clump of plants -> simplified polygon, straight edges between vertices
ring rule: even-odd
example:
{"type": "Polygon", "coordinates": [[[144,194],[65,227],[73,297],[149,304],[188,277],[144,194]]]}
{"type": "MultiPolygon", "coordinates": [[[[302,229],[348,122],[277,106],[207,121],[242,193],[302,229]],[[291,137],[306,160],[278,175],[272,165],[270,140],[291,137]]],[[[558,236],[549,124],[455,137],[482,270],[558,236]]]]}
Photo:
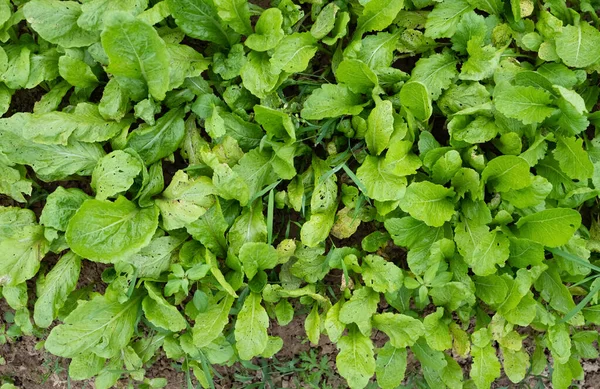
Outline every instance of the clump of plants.
{"type": "Polygon", "coordinates": [[[165,386],[164,380],[145,380],[145,370],[160,352],[179,364],[204,387],[212,387],[213,366],[275,355],[285,345],[269,328],[288,325],[304,305],[306,337],[315,345],[323,334],[337,345],[336,368],[351,388],[363,388],[373,381],[381,388],[397,388],[405,378],[408,353],[413,354],[431,388],[487,388],[503,374],[514,383],[545,373],[557,389],[584,378],[581,359],[597,358],[600,227],[598,223],[600,183],[599,93],[600,39],[599,1],[521,0],[275,0],[258,5],[244,0],[30,0],[1,0],[0,11],[0,191],[16,205],[0,207],[0,283],[3,298],[15,310],[11,332],[27,335],[47,331],[43,347],[52,354],[70,359],[69,375],[72,380],[94,379],[96,388],[109,388],[124,377],[150,387],[165,386]],[[103,293],[77,287],[80,272],[93,261],[105,264],[103,293]],[[19,112],[12,100],[31,92],[42,95],[29,112],[19,112]],[[376,330],[389,339],[379,348],[371,341],[376,330]],[[456,360],[467,360],[466,371],[456,360]]]}

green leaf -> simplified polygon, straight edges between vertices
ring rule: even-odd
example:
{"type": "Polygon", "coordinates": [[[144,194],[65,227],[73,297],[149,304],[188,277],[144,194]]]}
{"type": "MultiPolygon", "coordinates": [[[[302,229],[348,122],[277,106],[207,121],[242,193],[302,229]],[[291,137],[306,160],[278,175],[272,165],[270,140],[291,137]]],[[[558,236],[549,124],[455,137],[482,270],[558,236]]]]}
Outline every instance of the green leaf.
{"type": "Polygon", "coordinates": [[[283,16],[281,12],[278,8],[269,8],[262,12],[255,26],[255,33],[248,36],[244,43],[248,47],[253,50],[263,52],[275,48],[285,35],[283,29],[281,28],[283,21],[283,16]]]}
{"type": "Polygon", "coordinates": [[[555,40],[556,46],[556,52],[565,65],[572,67],[583,68],[591,65],[597,62],[600,58],[600,32],[595,28],[591,26],[585,21],[581,21],[575,26],[569,25],[562,28],[561,32],[558,33],[555,40]]]}
{"type": "Polygon", "coordinates": [[[382,314],[373,315],[373,325],[378,329],[384,332],[390,339],[389,343],[394,347],[402,349],[406,347],[414,345],[419,338],[425,334],[425,328],[422,322],[419,320],[406,315],[387,312],[382,314]]]}
{"type": "Polygon", "coordinates": [[[156,284],[145,281],[144,285],[148,293],[148,295],[142,300],[142,308],[146,317],[150,323],[158,327],[174,332],[178,332],[186,328],[187,322],[176,307],[172,305],[162,296],[162,292],[156,284]]]}
{"type": "Polygon", "coordinates": [[[458,24],[462,15],[473,10],[470,4],[465,0],[457,0],[455,1],[445,1],[436,4],[433,10],[429,13],[425,27],[425,36],[432,38],[448,38],[454,35],[458,24]]]}
{"type": "Polygon", "coordinates": [[[446,50],[441,53],[435,54],[428,57],[423,57],[418,60],[413,69],[411,75],[411,81],[416,81],[422,83],[426,88],[433,100],[437,100],[440,96],[443,90],[447,89],[452,85],[452,81],[458,76],[458,72],[456,68],[457,62],[450,51],[446,50]]]}
{"type": "Polygon", "coordinates": [[[503,364],[504,370],[509,379],[514,383],[518,383],[522,381],[525,377],[527,373],[530,366],[530,358],[527,352],[523,349],[517,351],[501,347],[502,351],[503,359],[503,364]]]}
{"type": "Polygon", "coordinates": [[[284,37],[274,49],[270,62],[276,71],[283,71],[289,73],[294,73],[301,72],[307,68],[309,62],[317,51],[316,40],[308,31],[303,33],[295,33],[284,37]]]}
{"type": "Polygon", "coordinates": [[[77,21],[81,14],[81,5],[73,1],[43,0],[36,0],[25,3],[23,10],[25,17],[32,27],[44,40],[61,46],[66,48],[77,47],[84,47],[90,45],[98,40],[98,36],[96,32],[86,31],[79,27],[77,21]]]}
{"type": "Polygon", "coordinates": [[[126,152],[120,150],[116,150],[100,159],[92,174],[91,186],[96,193],[96,198],[100,200],[104,200],[126,191],[133,185],[135,179],[140,173],[143,167],[142,162],[137,158],[126,152]]]}
{"type": "Polygon", "coordinates": [[[116,11],[106,18],[104,30],[101,35],[102,45],[109,60],[108,71],[116,76],[143,82],[147,84],[149,92],[155,99],[160,100],[164,99],[169,86],[169,55],[164,42],[153,27],[142,21],[126,13],[116,11]]]}
{"type": "Polygon", "coordinates": [[[425,331],[425,338],[429,346],[434,350],[443,351],[452,348],[452,337],[451,337],[448,325],[443,320],[444,310],[442,307],[438,307],[436,312],[429,314],[423,319],[423,323],[425,331]]]}
{"type": "Polygon", "coordinates": [[[262,208],[262,204],[256,204],[249,208],[244,208],[240,216],[236,218],[228,234],[229,247],[237,254],[245,242],[266,242],[267,238],[267,228],[262,208]]]}
{"type": "Polygon", "coordinates": [[[403,211],[407,212],[416,219],[424,221],[428,226],[438,227],[449,221],[454,214],[454,205],[451,200],[455,194],[453,190],[430,182],[423,182],[413,183],[406,188],[406,193],[400,205],[403,211]]]}
{"type": "Polygon", "coordinates": [[[554,108],[550,106],[551,100],[550,94],[544,90],[529,86],[497,86],[494,92],[494,103],[499,112],[510,118],[518,119],[525,124],[541,123],[554,112],[554,108]]]}
{"type": "Polygon", "coordinates": [[[571,355],[571,341],[569,329],[565,323],[553,325],[548,328],[547,337],[548,347],[552,354],[552,358],[559,363],[567,363],[571,355]]]}
{"type": "Polygon", "coordinates": [[[362,333],[368,335],[371,329],[371,318],[376,311],[379,300],[379,294],[373,291],[371,288],[365,287],[355,290],[351,298],[346,302],[342,306],[339,313],[339,320],[345,324],[356,323],[362,333]]]}
{"type": "Polygon", "coordinates": [[[338,82],[346,85],[353,93],[367,93],[379,84],[377,76],[366,64],[361,61],[350,59],[345,59],[339,63],[339,65],[335,71],[335,75],[338,82]]]}
{"type": "Polygon", "coordinates": [[[129,300],[123,303],[111,300],[101,295],[95,297],[89,301],[82,302],[64,319],[64,323],[53,328],[45,343],[45,348],[54,355],[70,358],[86,353],[93,353],[101,357],[110,358],[120,353],[130,341],[134,333],[140,310],[142,295],[138,293],[133,295],[129,300]]]}
{"type": "Polygon", "coordinates": [[[76,188],[72,188],[66,189],[60,186],[46,198],[46,203],[42,211],[40,218],[40,224],[61,231],[65,231],[69,221],[85,200],[90,199],[90,197],[81,190],[76,188]]]}
{"type": "Polygon", "coordinates": [[[346,379],[350,388],[355,389],[361,389],[365,387],[375,372],[376,365],[374,357],[373,346],[372,342],[369,337],[365,336],[355,329],[351,329],[346,336],[342,336],[339,340],[337,344],[339,352],[336,358],[336,366],[341,376],[346,379]]]}
{"type": "Polygon", "coordinates": [[[29,224],[8,237],[4,239],[0,240],[0,250],[3,254],[2,261],[0,261],[0,285],[16,286],[35,276],[40,266],[41,261],[48,250],[48,243],[44,236],[44,227],[33,224],[29,224]]]}
{"type": "Polygon", "coordinates": [[[157,120],[154,125],[145,127],[141,126],[129,134],[126,146],[135,150],[144,161],[147,166],[162,159],[170,155],[177,150],[185,135],[184,113],[183,109],[171,109],[167,113],[157,120]]]}
{"type": "Polygon", "coordinates": [[[531,184],[530,167],[526,160],[517,156],[503,155],[491,160],[484,169],[481,177],[483,182],[491,185],[495,191],[502,192],[507,192],[511,190],[518,190],[526,187],[531,184]]]}
{"type": "Polygon", "coordinates": [[[231,33],[221,21],[213,0],[166,0],[170,10],[178,26],[189,36],[193,38],[213,42],[222,46],[228,46],[237,38],[235,34],[231,33]]]}
{"type": "Polygon", "coordinates": [[[549,247],[558,247],[566,244],[577,230],[581,224],[581,215],[576,210],[563,208],[554,208],[545,210],[520,218],[516,224],[521,239],[528,239],[537,242],[549,247]]]}
{"type": "Polygon", "coordinates": [[[363,260],[363,269],[362,276],[366,286],[370,287],[377,292],[384,293],[397,291],[401,287],[403,279],[403,274],[401,269],[392,263],[377,255],[367,255],[363,260]]]}
{"type": "Polygon", "coordinates": [[[274,268],[278,263],[278,254],[276,249],[272,246],[266,243],[256,242],[247,242],[240,248],[239,255],[239,259],[243,266],[245,274],[247,275],[248,279],[252,279],[258,271],[274,268]]]}
{"type": "Polygon", "coordinates": [[[268,54],[254,51],[252,51],[247,55],[247,60],[241,70],[241,76],[244,87],[250,91],[254,95],[259,98],[265,98],[276,86],[279,80],[279,72],[275,71],[272,66],[268,54]]]}
{"type": "Polygon", "coordinates": [[[67,145],[73,141],[92,142],[106,141],[110,139],[121,132],[126,125],[122,123],[108,122],[103,119],[100,115],[97,106],[89,103],[80,103],[72,113],[54,112],[35,114],[25,114],[21,117],[25,120],[25,124],[32,129],[23,133],[24,137],[38,143],[45,144],[54,144],[67,145]]]}
{"type": "Polygon", "coordinates": [[[433,111],[431,97],[425,85],[416,81],[411,81],[403,86],[400,92],[400,101],[402,106],[413,114],[418,120],[427,121],[431,116],[433,111]]]}
{"type": "Polygon", "coordinates": [[[81,265],[81,258],[70,251],[61,257],[55,266],[42,278],[38,278],[37,293],[37,298],[34,308],[34,320],[37,326],[44,328],[48,328],[57,316],[59,311],[65,304],[69,295],[75,288],[79,277],[81,265]]]}
{"type": "Polygon", "coordinates": [[[320,120],[326,118],[331,118],[346,115],[358,115],[363,109],[362,100],[360,96],[352,92],[348,86],[341,84],[323,84],[320,88],[316,90],[305,100],[301,115],[304,119],[311,120],[320,120]]]}
{"type": "Polygon", "coordinates": [[[374,0],[367,2],[364,8],[362,14],[358,19],[357,31],[361,34],[373,31],[381,31],[388,27],[394,20],[404,4],[404,0],[374,0]]]}
{"type": "Polygon", "coordinates": [[[98,84],[98,80],[90,67],[85,62],[80,59],[66,55],[59,57],[58,67],[61,77],[68,81],[71,85],[82,88],[93,87],[98,84]]]}
{"type": "Polygon", "coordinates": [[[405,348],[397,348],[393,346],[388,342],[377,352],[376,367],[376,372],[377,384],[383,389],[394,389],[398,387],[404,379],[407,365],[407,352],[405,348]]]}
{"type": "Polygon", "coordinates": [[[583,139],[579,138],[557,136],[557,141],[556,148],[553,152],[554,158],[557,160],[562,171],[572,179],[576,179],[584,182],[591,178],[594,173],[594,167],[587,153],[583,148],[583,139]]]}
{"type": "Polygon", "coordinates": [[[248,3],[246,0],[215,0],[215,4],[220,18],[222,20],[235,31],[240,34],[247,35],[252,34],[252,29],[250,21],[250,13],[248,3]]]}
{"type": "Polygon", "coordinates": [[[224,218],[221,206],[218,200],[212,207],[197,220],[187,225],[186,229],[192,236],[210,250],[220,257],[225,257],[227,248],[225,233],[229,226],[224,218]]]}
{"type": "Polygon", "coordinates": [[[268,341],[267,329],[269,325],[269,318],[265,310],[261,304],[262,299],[260,294],[250,292],[247,297],[237,317],[234,332],[236,341],[236,345],[239,355],[242,360],[249,360],[255,356],[259,355],[266,349],[268,341]]]}
{"type": "MultiPolygon", "coordinates": [[[[486,344],[473,344],[471,348],[471,354],[473,358],[470,375],[478,389],[482,389],[489,388],[494,381],[500,376],[500,364],[496,355],[496,350],[489,342],[486,344]]],[[[477,336],[476,332],[473,336],[477,336]]],[[[482,329],[481,331],[486,331],[482,329]]]]}
{"type": "MultiPolygon", "coordinates": [[[[364,186],[366,190],[366,195],[370,198],[379,201],[392,201],[399,200],[403,195],[406,188],[407,182],[406,178],[394,172],[396,166],[402,166],[402,163],[397,164],[390,164],[384,158],[380,157],[367,156],[363,163],[356,171],[356,176],[364,186]]],[[[390,156],[391,150],[388,153],[390,156]]]]}
{"type": "Polygon", "coordinates": [[[310,342],[314,345],[318,345],[321,333],[320,326],[321,319],[318,312],[318,304],[314,304],[310,312],[307,316],[305,320],[304,325],[307,337],[310,342]]]}
{"type": "Polygon", "coordinates": [[[210,179],[202,176],[195,179],[190,179],[184,171],[180,170],[174,174],[171,182],[161,195],[155,202],[160,210],[164,227],[167,231],[185,227],[199,219],[213,205],[215,201],[214,197],[215,189],[210,179]]]}
{"type": "Polygon", "coordinates": [[[503,267],[509,256],[509,247],[510,243],[507,237],[500,231],[484,232],[478,235],[473,251],[467,253],[464,258],[466,263],[470,266],[475,274],[481,276],[486,276],[496,273],[496,265],[503,267]]]}
{"type": "Polygon", "coordinates": [[[66,233],[66,241],[74,252],[84,258],[99,262],[108,263],[112,262],[119,258],[126,257],[140,251],[145,246],[149,244],[158,224],[158,209],[154,207],[140,209],[135,204],[120,196],[115,202],[100,200],[86,200],[69,222],[66,233]]]}
{"type": "Polygon", "coordinates": [[[376,99],[376,105],[370,113],[367,122],[367,131],[365,135],[365,139],[368,147],[372,155],[380,155],[382,151],[386,149],[390,143],[390,139],[394,130],[394,112],[391,101],[376,99]]]}
{"type": "Polygon", "coordinates": [[[295,126],[289,115],[282,111],[259,105],[255,105],[253,109],[255,113],[255,120],[262,125],[270,139],[277,138],[284,140],[286,142],[292,142],[296,140],[295,126]]]}
{"type": "Polygon", "coordinates": [[[207,310],[198,314],[195,319],[195,322],[192,330],[194,345],[199,348],[205,347],[217,338],[222,333],[224,328],[229,322],[229,313],[233,304],[234,300],[232,296],[225,294],[215,296],[209,303],[207,310]]]}
{"type": "Polygon", "coordinates": [[[153,239],[150,243],[135,254],[126,257],[119,260],[119,262],[123,262],[131,265],[135,268],[137,277],[158,280],[161,274],[169,269],[172,259],[176,252],[176,250],[183,242],[182,238],[171,236],[161,236],[153,239]]]}

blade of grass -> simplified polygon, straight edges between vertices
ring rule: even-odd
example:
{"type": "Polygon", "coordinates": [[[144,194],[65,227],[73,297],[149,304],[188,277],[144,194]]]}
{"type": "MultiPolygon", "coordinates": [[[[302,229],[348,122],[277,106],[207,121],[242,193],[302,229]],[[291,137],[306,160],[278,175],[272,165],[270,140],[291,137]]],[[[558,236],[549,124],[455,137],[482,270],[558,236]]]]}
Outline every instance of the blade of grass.
{"type": "Polygon", "coordinates": [[[586,267],[595,271],[600,272],[600,267],[594,265],[588,262],[577,256],[562,250],[554,248],[545,248],[554,255],[562,257],[578,265],[586,267]]]}
{"type": "Polygon", "coordinates": [[[273,227],[274,205],[274,187],[269,193],[268,201],[267,214],[267,223],[268,241],[268,245],[272,244],[273,240],[273,227]]]}
{"type": "Polygon", "coordinates": [[[563,323],[567,322],[583,309],[600,290],[600,283],[597,283],[590,291],[586,296],[586,297],[581,300],[577,306],[567,313],[559,323],[563,323]]]}

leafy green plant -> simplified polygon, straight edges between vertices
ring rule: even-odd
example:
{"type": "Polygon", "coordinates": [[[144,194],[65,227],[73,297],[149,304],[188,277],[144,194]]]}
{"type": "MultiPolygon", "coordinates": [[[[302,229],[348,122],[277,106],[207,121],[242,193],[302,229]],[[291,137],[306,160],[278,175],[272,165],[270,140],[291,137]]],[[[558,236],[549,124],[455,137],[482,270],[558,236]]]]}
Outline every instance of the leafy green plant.
{"type": "Polygon", "coordinates": [[[48,353],[70,359],[69,378],[75,380],[94,379],[96,388],[111,388],[120,378],[151,388],[165,386],[164,380],[147,380],[145,372],[160,351],[179,365],[190,388],[193,375],[202,387],[213,387],[214,365],[272,357],[285,345],[268,330],[275,322],[283,327],[302,314],[308,340],[316,345],[324,334],[337,346],[336,367],[351,388],[395,388],[404,383],[441,388],[488,387],[503,374],[515,384],[542,373],[552,355],[551,382],[558,389],[585,378],[580,360],[597,358],[597,333],[591,326],[600,324],[598,267],[600,170],[599,97],[600,38],[597,0],[565,1],[499,0],[273,0],[268,8],[240,0],[87,0],[1,0],[0,5],[0,192],[22,205],[0,207],[0,283],[4,299],[15,310],[13,330],[28,336],[54,325],[43,344],[48,353]],[[91,261],[105,264],[103,293],[77,288],[79,275],[91,261]],[[18,107],[18,97],[29,89],[43,94],[33,107],[18,107]],[[420,363],[421,373],[404,374],[411,354],[420,363]],[[388,340],[379,348],[372,341],[375,330],[384,333],[388,340]],[[468,377],[455,358],[472,357],[468,377]]]}

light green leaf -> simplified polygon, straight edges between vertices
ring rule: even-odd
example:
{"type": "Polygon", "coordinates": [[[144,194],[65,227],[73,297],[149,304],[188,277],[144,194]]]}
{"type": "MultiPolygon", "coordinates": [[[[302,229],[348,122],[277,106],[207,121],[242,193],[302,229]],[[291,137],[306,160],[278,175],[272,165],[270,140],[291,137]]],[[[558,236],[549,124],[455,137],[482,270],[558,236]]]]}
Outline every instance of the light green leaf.
{"type": "Polygon", "coordinates": [[[405,348],[397,348],[393,346],[388,342],[377,352],[376,367],[376,372],[377,384],[383,389],[394,389],[398,387],[404,379],[407,365],[407,352],[405,348]]]}
{"type": "Polygon", "coordinates": [[[260,294],[250,292],[245,301],[237,317],[234,332],[236,341],[236,345],[239,355],[242,360],[249,360],[255,356],[259,355],[266,349],[268,341],[267,329],[269,325],[269,318],[265,310],[261,304],[262,299],[260,294]]]}
{"type": "Polygon", "coordinates": [[[81,258],[70,251],[63,255],[54,267],[42,278],[38,278],[37,289],[37,298],[34,308],[34,318],[36,325],[42,328],[48,328],[57,316],[59,311],[64,305],[69,295],[75,288],[79,277],[81,265],[81,258]]]}
{"type": "Polygon", "coordinates": [[[228,235],[229,247],[236,255],[245,242],[266,242],[267,238],[267,228],[262,207],[262,203],[260,203],[248,208],[244,208],[240,216],[237,217],[232,225],[228,235]]]}
{"type": "Polygon", "coordinates": [[[452,81],[459,75],[456,69],[456,60],[450,51],[446,50],[443,52],[420,58],[413,69],[411,75],[411,81],[417,81],[425,85],[432,99],[437,100],[441,95],[443,90],[448,88],[452,85],[452,81]]]}
{"type": "Polygon", "coordinates": [[[188,35],[193,38],[213,42],[222,46],[228,46],[237,38],[236,34],[229,32],[225,25],[220,20],[217,8],[212,0],[167,0],[167,3],[177,25],[188,35]]]}
{"type": "Polygon", "coordinates": [[[266,243],[256,242],[247,242],[240,248],[239,255],[239,259],[243,266],[245,274],[247,275],[248,279],[252,279],[258,271],[262,270],[271,269],[278,264],[278,254],[276,249],[272,246],[266,243]]]}
{"type": "Polygon", "coordinates": [[[507,192],[511,190],[517,190],[527,187],[531,182],[530,167],[526,160],[517,156],[503,155],[491,160],[482,172],[482,182],[491,184],[495,191],[502,192],[507,192]]]}
{"type": "Polygon", "coordinates": [[[269,139],[278,138],[288,142],[296,141],[295,126],[289,115],[281,110],[277,110],[261,105],[254,105],[255,120],[262,125],[266,132],[269,139]]]}
{"type": "Polygon", "coordinates": [[[335,75],[338,82],[346,85],[355,93],[367,93],[379,84],[377,76],[364,62],[352,59],[344,59],[338,66],[335,71],[335,75]]]}
{"type": "Polygon", "coordinates": [[[78,25],[77,21],[81,14],[81,5],[73,1],[43,0],[35,0],[26,3],[23,10],[25,17],[32,27],[44,40],[67,48],[88,46],[97,41],[98,37],[97,33],[82,30],[78,25]]]}
{"type": "Polygon", "coordinates": [[[547,91],[530,86],[497,86],[494,91],[494,103],[499,112],[510,118],[518,119],[525,124],[541,123],[554,112],[555,108],[550,106],[551,100],[551,96],[547,91]]]}
{"type": "Polygon", "coordinates": [[[425,36],[432,38],[448,38],[454,35],[457,26],[463,14],[473,10],[473,7],[465,0],[453,0],[451,1],[445,1],[436,4],[433,10],[429,13],[425,27],[425,36]]]}
{"type": "Polygon", "coordinates": [[[142,162],[137,158],[126,152],[120,150],[116,150],[103,157],[98,163],[92,174],[91,188],[96,192],[96,198],[100,200],[104,200],[126,191],[133,185],[135,179],[140,173],[143,168],[142,162]]]}
{"type": "MultiPolygon", "coordinates": [[[[488,338],[487,342],[475,342],[475,339],[471,348],[471,354],[473,358],[470,375],[478,389],[485,389],[490,388],[491,383],[495,381],[500,375],[500,364],[496,355],[496,350],[490,343],[488,338]]],[[[486,332],[488,329],[482,329],[472,335],[475,338],[482,337],[481,334],[486,332]]]]}
{"type": "Polygon", "coordinates": [[[562,171],[570,177],[570,178],[585,182],[590,178],[591,178],[594,172],[594,167],[587,153],[583,148],[583,139],[579,138],[557,136],[557,142],[555,150],[553,152],[554,158],[557,160],[562,171]]]}
{"type": "Polygon", "coordinates": [[[294,73],[301,72],[307,68],[309,62],[317,51],[316,40],[309,32],[304,32],[285,36],[274,50],[270,62],[276,71],[283,71],[289,73],[294,73]]]}
{"type": "Polygon", "coordinates": [[[431,97],[425,85],[420,82],[412,81],[403,86],[400,92],[400,102],[402,106],[413,114],[418,120],[427,121],[430,117],[433,111],[431,97]]]}
{"type": "Polygon", "coordinates": [[[314,304],[310,312],[307,316],[305,320],[304,325],[307,337],[310,342],[314,345],[318,345],[320,339],[321,331],[321,318],[318,312],[318,304],[314,304]]]}
{"type": "Polygon", "coordinates": [[[390,339],[390,344],[394,347],[399,348],[403,348],[414,345],[419,338],[425,334],[425,328],[422,322],[419,320],[403,314],[394,314],[390,312],[388,312],[381,314],[373,315],[373,323],[376,328],[384,332],[390,339]]]}
{"type": "Polygon", "coordinates": [[[341,84],[323,84],[320,88],[316,90],[305,100],[301,115],[304,119],[311,120],[318,120],[346,115],[358,115],[363,109],[361,96],[352,92],[348,86],[341,84]]]}
{"type": "Polygon", "coordinates": [[[373,31],[381,31],[388,27],[394,20],[404,4],[404,0],[372,0],[367,2],[363,10],[362,14],[358,19],[357,31],[361,34],[373,31]]]}
{"type": "Polygon", "coordinates": [[[423,323],[425,331],[425,338],[428,344],[432,349],[440,351],[448,350],[452,348],[452,337],[451,337],[448,325],[443,320],[444,310],[442,307],[438,307],[436,312],[429,314],[423,319],[423,323]]]}
{"type": "Polygon", "coordinates": [[[516,224],[521,239],[528,239],[540,243],[548,247],[558,247],[566,244],[577,230],[581,224],[581,215],[576,210],[563,208],[555,208],[540,211],[530,215],[520,218],[516,224]]]}
{"type": "Polygon", "coordinates": [[[451,200],[455,194],[453,190],[430,182],[423,182],[413,183],[406,188],[406,193],[400,204],[403,211],[407,212],[416,219],[424,221],[428,226],[438,227],[449,221],[454,214],[454,205],[451,200]]]}
{"type": "Polygon", "coordinates": [[[194,325],[192,330],[194,345],[199,348],[207,346],[223,332],[225,325],[229,323],[229,312],[235,299],[230,295],[224,294],[222,295],[218,295],[209,301],[208,307],[206,311],[200,313],[196,316],[194,325]]]}
{"type": "Polygon", "coordinates": [[[247,56],[247,60],[241,70],[241,76],[244,87],[250,91],[254,95],[259,98],[265,98],[276,86],[279,80],[279,71],[276,71],[272,66],[268,54],[255,51],[251,51],[247,56]]]}
{"type": "Polygon", "coordinates": [[[170,155],[177,150],[185,135],[184,114],[183,109],[179,108],[177,109],[172,109],[156,121],[153,126],[140,127],[129,134],[126,146],[135,150],[144,161],[147,166],[170,155]]]}
{"type": "Polygon", "coordinates": [[[479,235],[472,252],[468,252],[464,257],[465,261],[472,269],[475,274],[481,276],[486,276],[496,273],[496,265],[503,267],[509,256],[509,247],[510,243],[507,237],[500,231],[493,231],[484,233],[479,235]]]}
{"type": "Polygon", "coordinates": [[[557,324],[549,327],[547,334],[548,347],[552,354],[552,358],[559,363],[567,363],[571,355],[571,341],[569,328],[564,324],[557,324]]]}
{"type": "Polygon", "coordinates": [[[252,34],[252,29],[250,21],[250,12],[247,0],[214,0],[220,19],[223,21],[235,31],[240,34],[247,35],[252,34]]]}
{"type": "Polygon", "coordinates": [[[154,280],[159,279],[161,273],[168,270],[173,257],[176,253],[176,249],[183,243],[183,239],[172,236],[162,236],[153,239],[148,245],[141,249],[138,253],[123,258],[118,261],[132,265],[135,269],[138,278],[145,278],[154,280]]]}
{"type": "Polygon", "coordinates": [[[339,315],[339,320],[344,324],[356,323],[362,333],[368,335],[371,329],[371,318],[376,311],[379,300],[379,294],[375,292],[369,287],[364,287],[360,289],[355,290],[351,298],[342,305],[339,315]]]}
{"type": "Polygon", "coordinates": [[[283,16],[281,12],[278,8],[269,8],[262,12],[255,26],[255,33],[248,36],[244,43],[248,47],[253,50],[263,52],[275,48],[284,36],[284,32],[281,27],[283,22],[283,16]]]}
{"type": "MultiPolygon", "coordinates": [[[[401,199],[406,189],[407,181],[405,177],[394,172],[396,166],[404,166],[402,162],[391,164],[386,161],[387,158],[367,156],[362,165],[356,170],[356,175],[366,189],[366,195],[370,198],[379,201],[395,201],[401,199]]],[[[388,151],[388,157],[392,151],[388,151]]],[[[391,145],[394,147],[395,143],[391,145]]]]}
{"type": "Polygon", "coordinates": [[[373,344],[369,337],[365,336],[355,329],[351,329],[347,335],[340,338],[337,344],[339,352],[336,358],[336,365],[340,375],[346,379],[350,388],[355,389],[361,389],[365,387],[375,372],[376,365],[373,350],[373,344]]]}
{"type": "Polygon", "coordinates": [[[156,207],[152,207],[141,209],[123,197],[119,197],[115,202],[99,200],[86,200],[69,222],[66,233],[66,240],[73,251],[84,258],[105,263],[109,263],[119,258],[134,254],[150,243],[152,237],[157,228],[159,211],[156,207]]]}
{"type": "Polygon", "coordinates": [[[156,199],[156,204],[160,210],[165,230],[172,230],[185,227],[199,219],[214,203],[216,199],[212,195],[216,192],[212,182],[208,177],[199,177],[191,180],[183,170],[178,170],[173,177],[171,182],[159,198],[156,199]]]}
{"type": "Polygon", "coordinates": [[[174,332],[178,332],[186,328],[187,322],[176,307],[172,305],[163,297],[162,292],[156,284],[148,282],[145,282],[144,284],[148,294],[142,301],[142,308],[147,319],[155,326],[174,332]]]}
{"type": "Polygon", "coordinates": [[[591,26],[586,21],[581,21],[575,26],[569,25],[562,28],[561,32],[558,33],[555,40],[556,46],[556,52],[566,66],[581,68],[592,65],[600,59],[600,33],[596,28],[591,26]]]}
{"type": "Polygon", "coordinates": [[[87,64],[83,60],[66,55],[59,57],[58,67],[61,77],[68,81],[71,85],[82,88],[93,87],[98,84],[98,79],[87,64]]]}
{"type": "Polygon", "coordinates": [[[370,287],[377,292],[384,293],[397,291],[402,286],[403,276],[402,270],[394,264],[377,255],[367,255],[363,260],[363,269],[362,276],[366,286],[370,287]]]}
{"type": "Polygon", "coordinates": [[[187,225],[186,229],[192,236],[210,250],[220,257],[225,257],[227,248],[227,244],[225,238],[225,232],[229,226],[227,222],[225,221],[219,201],[216,201],[212,207],[197,220],[187,225]]]}
{"type": "Polygon", "coordinates": [[[389,145],[391,136],[394,131],[394,112],[391,101],[386,100],[376,99],[376,105],[369,114],[367,122],[367,131],[365,135],[365,139],[368,147],[372,155],[380,155],[389,145]]]}
{"type": "Polygon", "coordinates": [[[82,302],[64,319],[64,323],[53,328],[45,343],[46,349],[53,354],[67,358],[71,358],[86,353],[94,353],[100,357],[111,358],[121,352],[129,342],[134,333],[140,310],[142,294],[134,294],[128,301],[121,303],[108,299],[104,296],[99,295],[88,301],[82,302]]]}
{"type": "Polygon", "coordinates": [[[5,239],[0,240],[0,252],[2,252],[2,261],[0,261],[0,285],[5,285],[14,286],[20,284],[33,277],[37,272],[40,266],[41,261],[48,250],[48,243],[44,236],[44,227],[33,224],[29,224],[5,239]]]}
{"type": "Polygon", "coordinates": [[[169,85],[169,55],[164,42],[153,27],[129,14],[122,12],[114,12],[105,21],[105,28],[101,35],[102,45],[109,60],[108,71],[116,76],[146,82],[150,94],[157,100],[163,100],[169,85]]]}

